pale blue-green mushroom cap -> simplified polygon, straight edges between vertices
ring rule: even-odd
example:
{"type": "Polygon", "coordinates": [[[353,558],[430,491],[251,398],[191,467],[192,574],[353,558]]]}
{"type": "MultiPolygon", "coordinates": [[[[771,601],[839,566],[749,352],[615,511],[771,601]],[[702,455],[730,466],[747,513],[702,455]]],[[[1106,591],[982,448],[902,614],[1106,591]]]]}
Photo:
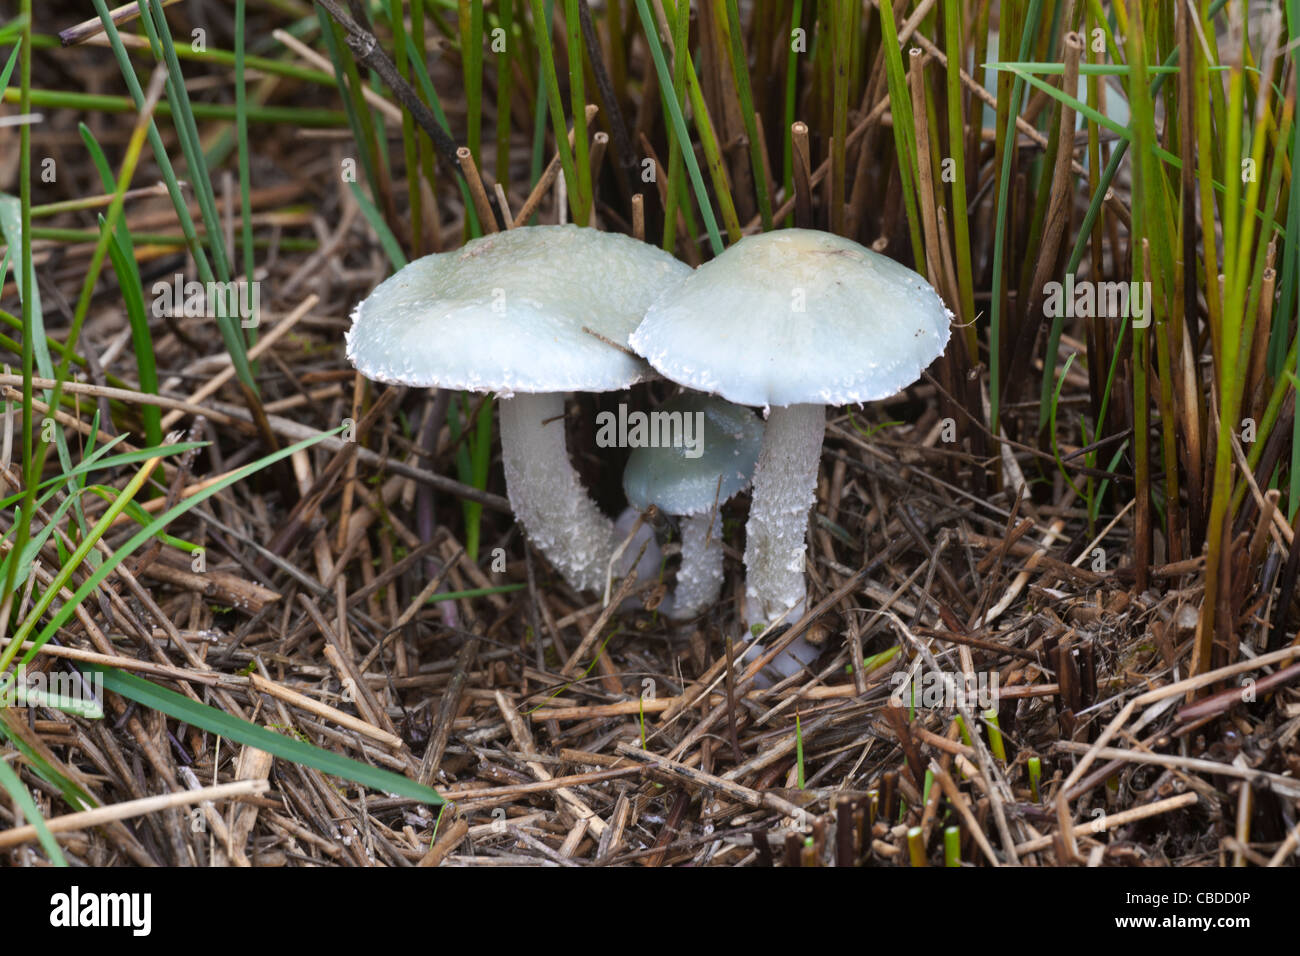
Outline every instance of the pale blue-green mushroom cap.
{"type": "Polygon", "coordinates": [[[624,235],[571,225],[521,227],[472,240],[456,251],[420,257],[383,282],[354,311],[347,339],[347,358],[369,379],[406,385],[497,392],[501,394],[620,390],[652,376],[644,362],[608,342],[627,347],[629,337],[658,293],[690,272],[690,268],[658,248],[624,235]]]}
{"type": "Polygon", "coordinates": [[[699,456],[691,458],[687,446],[639,447],[631,452],[624,473],[624,490],[630,504],[641,511],[653,504],[668,514],[685,516],[703,513],[725,502],[749,485],[762,441],[764,426],[760,419],[748,408],[698,393],[684,393],[666,401],[656,412],[694,417],[697,412],[703,413],[703,432],[699,456]]]}
{"type": "Polygon", "coordinates": [[[933,288],[917,273],[848,239],[816,230],[786,229],[744,237],[665,292],[654,303],[630,339],[633,348],[666,378],[699,391],[717,394],[735,403],[761,407],[803,404],[836,405],[886,399],[917,380],[926,367],[943,352],[949,338],[950,314],[933,288]]]}

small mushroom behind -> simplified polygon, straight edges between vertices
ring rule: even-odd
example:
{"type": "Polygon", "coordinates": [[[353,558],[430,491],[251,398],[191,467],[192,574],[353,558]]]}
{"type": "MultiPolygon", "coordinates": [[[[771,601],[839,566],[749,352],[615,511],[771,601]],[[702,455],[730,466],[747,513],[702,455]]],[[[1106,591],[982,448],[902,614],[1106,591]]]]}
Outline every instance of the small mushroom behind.
{"type": "MultiPolygon", "coordinates": [[[[635,587],[638,588],[658,578],[662,560],[662,553],[651,524],[643,520],[641,510],[628,506],[620,514],[614,524],[616,547],[611,578],[626,578],[634,569],[636,573],[635,587]]],[[[642,598],[634,593],[621,601],[620,610],[631,612],[645,606],[642,598]]]]}
{"type": "Polygon", "coordinates": [[[590,499],[568,457],[564,421],[565,392],[621,390],[654,375],[642,360],[621,349],[654,297],[691,271],[667,253],[624,235],[567,225],[518,228],[469,241],[460,250],[419,258],[382,283],[356,308],[347,338],[347,356],[366,377],[388,383],[498,393],[503,463],[508,495],[517,520],[553,566],[579,591],[601,592],[618,539],[612,523],[590,499]]]}
{"type": "Polygon", "coordinates": [[[624,474],[624,490],[632,507],[644,510],[653,505],[666,514],[681,517],[681,560],[672,594],[659,608],[669,619],[684,620],[698,616],[717,600],[723,581],[723,557],[720,506],[749,485],[763,435],[763,424],[750,410],[710,396],[687,392],[671,399],[653,413],[649,433],[659,440],[658,447],[638,447],[631,453],[624,474]],[[675,434],[681,441],[663,442],[665,434],[675,434]]]}
{"type": "Polygon", "coordinates": [[[667,378],[693,389],[715,393],[733,402],[771,409],[754,478],[745,549],[747,616],[751,625],[765,626],[780,619],[793,624],[805,608],[804,554],[809,510],[813,504],[825,422],[825,407],[887,398],[916,380],[947,345],[950,315],[937,294],[919,274],[848,239],[813,230],[789,229],[745,237],[660,296],[630,338],[633,347],[667,378]]]}
{"type": "Polygon", "coordinates": [[[653,580],[658,574],[663,555],[655,538],[652,526],[647,522],[637,523],[641,516],[641,509],[628,507],[621,512],[614,525],[617,545],[621,547],[626,542],[623,552],[614,563],[614,577],[626,577],[632,570],[636,571],[638,585],[653,580]]]}

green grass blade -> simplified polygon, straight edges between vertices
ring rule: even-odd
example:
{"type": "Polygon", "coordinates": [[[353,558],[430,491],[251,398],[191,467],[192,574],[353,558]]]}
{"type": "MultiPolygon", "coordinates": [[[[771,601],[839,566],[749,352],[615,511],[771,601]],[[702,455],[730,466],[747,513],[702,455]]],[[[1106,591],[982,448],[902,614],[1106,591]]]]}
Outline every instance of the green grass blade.
{"type": "Polygon", "coordinates": [[[515,593],[527,587],[525,583],[518,583],[482,588],[468,589],[463,591],[434,593],[426,599],[426,603],[435,603],[447,600],[469,599],[499,594],[515,593]]]}
{"type": "MultiPolygon", "coordinates": [[[[662,249],[670,253],[676,250],[678,235],[678,215],[690,212],[689,198],[683,198],[686,192],[678,187],[684,162],[682,145],[672,124],[667,124],[668,158],[662,249]]],[[[672,30],[674,55],[672,67],[673,84],[670,90],[661,89],[660,94],[665,103],[664,110],[670,109],[666,102],[669,95],[673,96],[678,111],[683,108],[686,62],[689,54],[688,45],[690,12],[689,3],[678,7],[676,18],[672,24],[672,30]]]]}
{"type": "Polygon", "coordinates": [[[51,863],[60,867],[67,867],[68,863],[26,787],[5,759],[0,755],[0,784],[10,795],[21,814],[36,830],[39,841],[51,863]]]}
{"type": "Polygon", "coordinates": [[[158,0],[141,0],[142,21],[156,54],[167,70],[166,98],[171,107],[174,123],[203,221],[207,229],[208,246],[211,252],[214,273],[219,280],[228,281],[231,277],[229,253],[225,246],[222,224],[217,209],[211,178],[199,140],[197,125],[164,10],[158,0]]]}
{"type": "Polygon", "coordinates": [[[339,29],[322,7],[316,7],[323,42],[335,73],[336,85],[342,93],[342,100],[348,123],[352,130],[354,142],[357,146],[362,168],[373,195],[380,196],[380,187],[373,150],[369,146],[373,139],[373,130],[370,116],[358,91],[354,91],[351,75],[356,70],[349,71],[345,64],[349,64],[338,38],[339,29]]]}
{"type": "Polygon", "coordinates": [[[504,185],[510,182],[509,165],[511,123],[510,104],[513,88],[513,73],[511,66],[516,58],[516,48],[522,45],[515,42],[514,33],[514,0],[498,0],[498,29],[504,31],[507,48],[505,52],[497,54],[496,82],[497,86],[496,113],[497,140],[494,170],[496,180],[504,185]]]}
{"type": "MultiPolygon", "coordinates": [[[[32,89],[29,106],[76,110],[114,114],[128,114],[136,112],[138,108],[130,97],[62,90],[32,89]]],[[[347,125],[346,115],[339,110],[286,106],[249,106],[247,113],[248,122],[276,127],[290,125],[305,128],[336,129],[347,125]]],[[[237,118],[234,106],[229,104],[200,102],[192,104],[192,111],[196,119],[230,122],[237,118]]],[[[18,90],[4,92],[3,102],[19,103],[21,97],[18,90]]],[[[169,106],[165,101],[158,105],[156,115],[165,117],[173,115],[169,106]]]]}
{"type": "MultiPolygon", "coordinates": [[[[423,200],[420,187],[419,145],[414,118],[408,110],[403,110],[401,127],[403,155],[407,184],[407,197],[409,213],[411,251],[417,255],[422,248],[422,214],[423,200]]],[[[394,67],[403,78],[409,77],[407,36],[401,0],[389,0],[388,21],[394,36],[394,67]]]]}
{"type": "MultiPolygon", "coordinates": [[[[699,138],[700,147],[704,155],[725,229],[731,242],[737,241],[741,236],[741,228],[735,208],[728,176],[714,128],[692,58],[688,55],[685,60],[687,88],[691,103],[694,124],[699,138]]],[[[663,0],[666,12],[673,9],[672,0],[663,0]]]]}
{"type": "MultiPolygon", "coordinates": [[[[248,142],[248,114],[246,80],[245,31],[246,0],[235,0],[235,46],[234,50],[236,130],[238,149],[238,170],[241,207],[241,228],[240,237],[242,260],[242,269],[246,282],[254,281],[255,262],[252,225],[251,190],[251,175],[248,142]]],[[[256,344],[258,316],[254,316],[252,325],[248,331],[249,344],[256,344]]]]}
{"type": "MultiPolygon", "coordinates": [[[[530,161],[530,187],[535,186],[540,179],[545,161],[545,132],[548,113],[548,95],[543,95],[546,79],[545,74],[546,64],[539,55],[536,73],[536,89],[539,93],[536,97],[530,161]]],[[[544,21],[550,24],[553,11],[553,0],[544,0],[544,21]]],[[[539,222],[535,213],[529,220],[530,225],[539,222]]],[[[473,205],[467,202],[467,208],[473,205]]]]}
{"type": "Polygon", "coordinates": [[[396,237],[391,230],[382,215],[369,198],[364,193],[357,182],[351,180],[348,185],[364,216],[378,237],[394,271],[400,270],[407,264],[407,260],[396,237]]]}
{"type": "Polygon", "coordinates": [[[466,123],[467,127],[466,144],[477,162],[480,158],[481,150],[483,43],[483,0],[458,0],[457,6],[463,86],[466,99],[466,123]]]}
{"type": "Polygon", "coordinates": [[[578,180],[567,182],[568,187],[578,193],[574,222],[580,225],[588,225],[593,202],[586,109],[584,66],[584,46],[580,33],[580,21],[578,9],[578,0],[565,0],[566,45],[569,74],[570,102],[574,128],[574,164],[578,180]]]}
{"type": "Polygon", "coordinates": [[[952,186],[952,230],[961,309],[959,321],[969,323],[967,334],[967,348],[971,363],[978,363],[978,344],[975,323],[974,290],[967,205],[965,151],[962,147],[964,142],[963,93],[960,77],[962,43],[960,14],[957,0],[945,0],[944,14],[945,26],[945,43],[947,50],[946,89],[948,104],[948,124],[949,145],[955,168],[952,186]]]}
{"type": "Polygon", "coordinates": [[[768,178],[765,171],[753,100],[747,55],[741,36],[740,13],[737,0],[727,0],[726,12],[728,29],[730,61],[749,145],[751,165],[762,226],[765,231],[773,228],[772,203],[768,178]]]}
{"type": "MultiPolygon", "coordinates": [[[[16,531],[14,553],[21,554],[29,532],[35,493],[33,486],[40,474],[34,454],[33,419],[33,376],[36,348],[45,344],[44,329],[36,310],[35,301],[37,294],[32,252],[31,221],[31,147],[30,124],[22,124],[19,133],[19,171],[20,191],[17,223],[19,256],[15,266],[15,277],[19,278],[22,315],[22,430],[23,478],[26,491],[16,531]]],[[[22,0],[20,14],[23,19],[21,42],[19,112],[26,115],[31,109],[31,0],[22,0]]],[[[0,600],[8,605],[15,592],[16,562],[10,565],[4,579],[0,600]]],[[[11,223],[6,223],[6,231],[11,249],[14,245],[11,223]]],[[[0,203],[0,212],[12,212],[12,202],[0,203]]]]}
{"type": "Polygon", "coordinates": [[[893,134],[915,268],[923,276],[926,272],[926,259],[917,202],[917,152],[908,82],[903,64],[895,22],[890,4],[882,3],[879,8],[883,36],[884,54],[893,121],[893,134]]]}
{"type": "Polygon", "coordinates": [[[654,20],[646,0],[636,0],[637,9],[652,56],[676,136],[683,146],[682,151],[708,233],[714,256],[721,254],[724,248],[719,230],[697,160],[691,147],[689,136],[681,109],[677,105],[677,97],[654,20]]]}
{"type": "Polygon", "coordinates": [[[538,49],[546,94],[555,138],[567,189],[567,194],[572,220],[581,225],[586,225],[585,212],[581,207],[576,165],[573,150],[568,143],[568,132],[550,34],[550,20],[542,8],[542,0],[531,0],[534,40],[538,49]]]}
{"type": "MultiPolygon", "coordinates": [[[[408,59],[413,68],[422,93],[436,120],[443,129],[450,134],[450,127],[441,103],[424,64],[413,44],[413,40],[408,36],[407,40],[408,50],[408,59]]],[[[481,236],[482,232],[467,185],[462,175],[457,172],[456,178],[469,225],[469,233],[472,238],[481,236]]],[[[539,97],[539,105],[543,101],[539,97]]]]}
{"type": "MultiPolygon", "coordinates": [[[[1005,280],[1003,258],[1005,249],[1011,162],[1015,147],[1016,128],[1015,119],[1018,113],[1022,90],[1022,79],[1018,74],[1013,83],[1006,125],[1001,168],[998,179],[997,211],[993,252],[992,289],[990,305],[990,426],[994,436],[998,436],[1000,421],[1001,378],[1000,359],[1002,313],[1001,302],[1005,280]]],[[[1026,59],[1035,33],[1041,9],[1041,0],[1031,0],[1025,29],[1022,33],[1019,60],[1026,59]]],[[[1048,362],[1055,361],[1049,355],[1048,362]]]]}
{"type": "Polygon", "coordinates": [[[262,727],[214,708],[124,671],[97,665],[84,665],[91,671],[103,676],[104,688],[179,721],[229,740],[264,751],[282,759],[360,784],[371,789],[433,805],[443,804],[443,800],[434,790],[391,771],[371,766],[262,727]]]}
{"type": "MultiPolygon", "coordinates": [[[[109,573],[138,548],[164,529],[174,520],[225,488],[298,451],[311,447],[328,436],[343,431],[343,425],[333,430],[296,443],[240,468],[174,506],[115,549],[114,553],[81,584],[70,598],[51,617],[34,641],[35,645],[23,660],[28,663],[36,652],[71,616],[75,610],[109,573]]],[[[7,661],[0,657],[0,673],[7,665],[7,661]]]]}
{"type": "Polygon", "coordinates": [[[0,739],[7,739],[27,762],[32,772],[58,790],[65,803],[75,811],[92,809],[99,805],[84,789],[53,766],[25,740],[21,733],[13,730],[14,723],[20,720],[16,709],[0,709],[0,739]]]}
{"type": "MultiPolygon", "coordinates": [[[[190,214],[187,200],[182,192],[155,120],[150,118],[147,133],[150,146],[163,178],[200,278],[204,283],[215,281],[216,277],[190,214]]],[[[144,93],[104,0],[93,1],[137,111],[144,106],[144,93]]],[[[219,317],[218,324],[237,375],[257,395],[258,389],[247,360],[245,339],[232,317],[219,317]]],[[[221,224],[214,219],[218,233],[221,224]]],[[[178,131],[185,124],[178,122],[178,131]]],[[[214,227],[208,222],[208,232],[214,227]]]]}
{"type": "MultiPolygon", "coordinates": [[[[140,389],[151,394],[158,394],[159,387],[153,343],[143,299],[143,287],[127,223],[124,219],[118,222],[109,253],[123,298],[131,331],[140,389]]],[[[111,193],[117,191],[117,181],[101,148],[89,128],[84,123],[79,126],[80,135],[90,154],[106,192],[111,193]]],[[[161,411],[158,406],[144,405],[140,409],[145,428],[146,442],[151,445],[162,444],[161,411]]],[[[102,230],[104,222],[101,215],[100,224],[102,230]]]]}
{"type": "MultiPolygon", "coordinates": [[[[137,360],[137,370],[141,391],[157,395],[159,386],[152,340],[141,285],[131,279],[138,279],[138,274],[133,268],[135,261],[130,249],[122,247],[120,231],[109,244],[109,257],[117,276],[125,310],[131,330],[133,346],[137,360]]],[[[139,408],[145,428],[145,440],[150,446],[162,443],[161,412],[160,406],[145,404],[139,408]]],[[[100,216],[101,227],[105,224],[100,216]]]]}
{"type": "Polygon", "coordinates": [[[19,60],[23,45],[19,42],[12,51],[2,71],[0,71],[0,91],[6,90],[14,69],[19,60]]]}
{"type": "MultiPolygon", "coordinates": [[[[183,442],[157,448],[153,447],[105,457],[106,452],[126,438],[127,434],[121,434],[96,449],[79,464],[69,471],[46,479],[38,485],[38,489],[45,489],[97,471],[114,469],[142,462],[161,455],[176,455],[206,447],[208,442],[183,442]]],[[[22,498],[23,492],[0,499],[0,508],[10,506],[22,498]]]]}
{"type": "MultiPolygon", "coordinates": [[[[791,16],[791,31],[788,40],[789,49],[785,82],[782,135],[783,149],[783,184],[784,196],[787,200],[794,195],[793,174],[793,142],[790,130],[795,120],[799,52],[796,47],[794,31],[801,28],[803,0],[794,0],[791,16]]],[[[792,212],[786,218],[786,226],[794,225],[794,217],[792,212]]]]}

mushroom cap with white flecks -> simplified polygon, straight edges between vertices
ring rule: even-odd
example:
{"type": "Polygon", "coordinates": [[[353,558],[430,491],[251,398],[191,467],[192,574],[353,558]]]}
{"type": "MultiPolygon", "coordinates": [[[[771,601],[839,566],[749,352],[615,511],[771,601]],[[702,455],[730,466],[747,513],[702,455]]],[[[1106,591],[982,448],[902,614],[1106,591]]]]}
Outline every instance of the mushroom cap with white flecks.
{"type": "Polygon", "coordinates": [[[699,393],[684,393],[667,401],[655,411],[688,415],[703,414],[703,435],[693,431],[691,435],[701,441],[700,456],[688,458],[686,446],[638,447],[631,452],[624,473],[624,490],[630,504],[643,511],[652,504],[672,515],[692,515],[705,512],[725,502],[748,486],[752,477],[764,433],[764,424],[750,409],[699,393]]]}
{"type": "Polygon", "coordinates": [[[415,386],[512,393],[620,390],[654,375],[643,361],[621,349],[657,294],[689,273],[690,268],[660,249],[627,236],[569,225],[522,227],[472,240],[456,251],[420,257],[380,284],[353,312],[353,324],[346,337],[348,358],[364,376],[378,381],[415,386]]]}
{"type": "Polygon", "coordinates": [[[805,403],[835,405],[884,399],[913,383],[948,344],[950,314],[933,288],[917,273],[850,240],[818,230],[786,229],[745,237],[659,296],[631,337],[631,346],[665,377],[696,390],[718,394],[737,404],[780,407],[805,403]]]}

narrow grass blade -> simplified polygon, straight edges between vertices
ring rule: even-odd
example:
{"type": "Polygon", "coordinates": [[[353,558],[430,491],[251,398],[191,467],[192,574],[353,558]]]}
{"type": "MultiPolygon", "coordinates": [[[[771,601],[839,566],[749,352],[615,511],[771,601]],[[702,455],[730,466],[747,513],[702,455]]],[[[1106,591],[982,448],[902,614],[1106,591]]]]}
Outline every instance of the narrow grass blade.
{"type": "Polygon", "coordinates": [[[55,839],[48,829],[44,819],[27,789],[15,772],[0,755],[0,784],[9,794],[22,815],[36,830],[39,841],[51,863],[60,867],[67,867],[68,863],[55,839]]]}
{"type": "Polygon", "coordinates": [[[434,790],[393,772],[365,764],[243,720],[126,672],[97,665],[84,665],[91,671],[102,675],[106,689],[177,720],[229,740],[264,751],[282,759],[360,784],[375,790],[433,805],[443,804],[443,800],[434,790]]]}
{"type": "MultiPolygon", "coordinates": [[[[217,280],[203,245],[199,237],[189,210],[188,202],[181,189],[155,121],[150,117],[147,128],[148,141],[161,172],[201,280],[205,283],[217,280]]],[[[144,106],[144,93],[104,0],[93,1],[137,111],[144,106]]],[[[231,317],[218,315],[218,325],[237,374],[256,396],[258,389],[247,360],[246,345],[242,332],[231,317]]],[[[212,221],[217,223],[216,228],[219,232],[220,226],[214,215],[211,221],[206,220],[209,232],[213,231],[212,221]]],[[[186,138],[182,135],[182,145],[186,138]]]]}
{"type": "MultiPolygon", "coordinates": [[[[242,270],[246,281],[253,282],[255,262],[253,241],[251,195],[251,176],[248,143],[248,111],[245,72],[245,20],[247,0],[235,0],[235,46],[234,50],[236,133],[238,148],[238,168],[241,209],[240,239],[242,258],[242,270]]],[[[255,344],[257,339],[257,316],[248,332],[250,344],[255,344]]]]}
{"type": "MultiPolygon", "coordinates": [[[[34,646],[26,655],[23,662],[28,663],[43,644],[70,618],[82,601],[127,557],[178,517],[222,490],[266,467],[343,430],[343,425],[330,432],[325,432],[282,449],[236,470],[177,504],[171,509],[156,518],[124,543],[117,546],[113,554],[82,583],[68,600],[51,617],[34,641],[34,646]]],[[[0,673],[8,663],[4,658],[0,658],[0,673]]]]}
{"type": "MultiPolygon", "coordinates": [[[[1015,118],[1018,113],[1022,90],[1022,79],[1017,75],[1013,83],[1004,139],[1001,168],[998,178],[997,208],[993,255],[992,291],[990,305],[990,427],[995,437],[998,435],[1000,422],[1001,372],[1000,365],[1001,353],[1002,298],[1005,282],[1004,258],[1010,184],[1010,166],[1015,147],[1016,131],[1015,118]]],[[[1026,59],[1035,34],[1041,10],[1041,0],[1030,0],[1025,28],[1022,32],[1019,59],[1026,59]]]]}
{"type": "Polygon", "coordinates": [[[683,147],[682,152],[708,232],[713,253],[718,256],[723,250],[723,243],[699,166],[690,143],[689,135],[682,112],[678,106],[671,74],[666,63],[656,26],[646,0],[636,0],[637,8],[643,27],[669,111],[675,133],[683,147]]]}
{"type": "Polygon", "coordinates": [[[407,260],[398,241],[380,212],[362,190],[357,182],[351,181],[348,185],[364,216],[371,227],[375,232],[394,270],[399,270],[407,264],[407,260]]]}

